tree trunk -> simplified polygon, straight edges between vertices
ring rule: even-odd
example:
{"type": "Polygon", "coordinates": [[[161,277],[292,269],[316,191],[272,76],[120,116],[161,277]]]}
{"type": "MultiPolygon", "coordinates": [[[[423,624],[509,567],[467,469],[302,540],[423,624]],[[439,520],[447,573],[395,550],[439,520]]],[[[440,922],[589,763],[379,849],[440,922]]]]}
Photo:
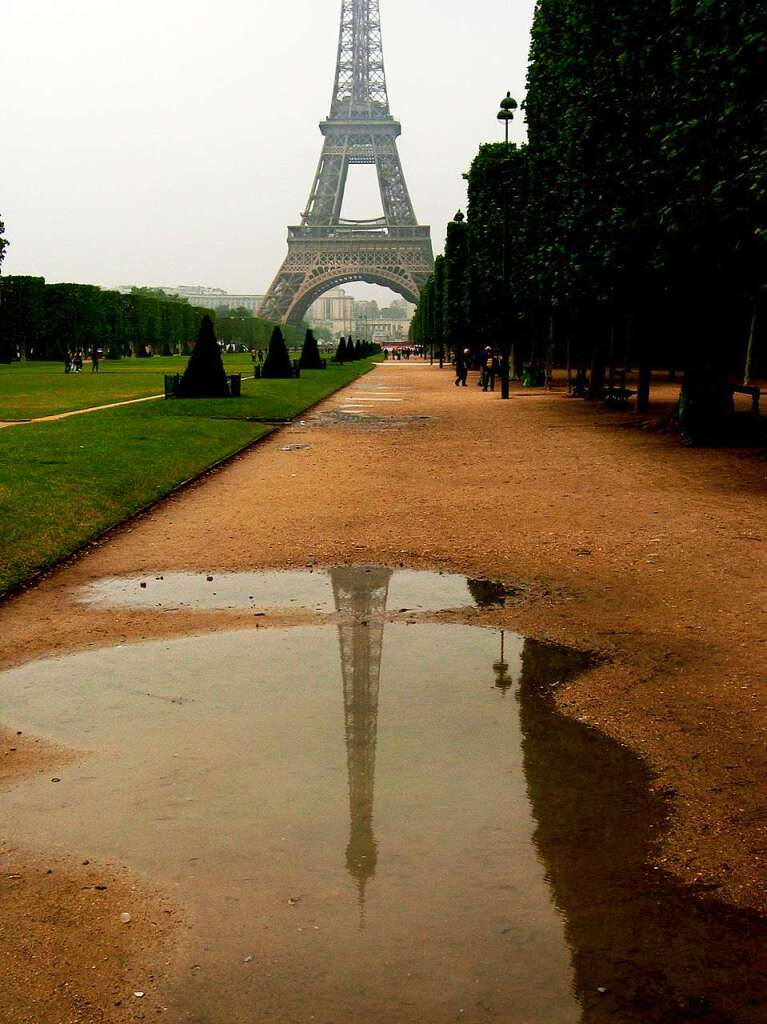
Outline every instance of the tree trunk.
{"type": "Polygon", "coordinates": [[[606,336],[605,325],[602,317],[597,314],[591,324],[595,339],[593,343],[589,384],[586,396],[587,400],[598,400],[603,398],[605,392],[606,358],[605,346],[606,336]]]}
{"type": "Polygon", "coordinates": [[[744,387],[750,386],[750,382],[757,327],[759,305],[758,300],[754,305],[753,313],[750,324],[749,336],[746,354],[744,370],[744,379],[743,383],[744,387]]]}
{"type": "Polygon", "coordinates": [[[546,361],[545,385],[548,390],[552,388],[553,376],[554,352],[555,347],[556,333],[555,317],[552,311],[549,320],[549,337],[546,361]]]}
{"type": "Polygon", "coordinates": [[[616,368],[615,363],[616,335],[616,324],[614,318],[610,324],[609,331],[608,364],[608,388],[611,395],[615,385],[615,372],[616,368]]]}
{"type": "Polygon", "coordinates": [[[652,369],[652,365],[647,354],[643,354],[639,367],[639,381],[637,395],[637,401],[636,412],[642,414],[647,414],[649,411],[652,369]]]}
{"type": "Polygon", "coordinates": [[[736,319],[731,305],[713,289],[706,293],[712,297],[710,303],[700,302],[690,320],[686,340],[685,369],[678,410],[679,427],[685,439],[692,444],[715,444],[721,442],[726,431],[727,422],[734,412],[733,394],[730,387],[727,363],[728,336],[736,319]]]}

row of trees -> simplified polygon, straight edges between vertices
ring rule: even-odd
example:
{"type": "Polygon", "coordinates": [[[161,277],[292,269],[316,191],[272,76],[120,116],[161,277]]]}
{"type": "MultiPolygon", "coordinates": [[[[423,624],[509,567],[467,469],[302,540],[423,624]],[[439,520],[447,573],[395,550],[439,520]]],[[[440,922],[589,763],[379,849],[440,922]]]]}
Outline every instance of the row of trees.
{"type": "Polygon", "coordinates": [[[169,354],[177,350],[188,351],[188,342],[196,338],[203,315],[215,316],[212,311],[190,306],[188,302],[145,289],[136,289],[129,295],[88,285],[72,284],[47,284],[43,278],[11,276],[0,278],[0,343],[5,362],[15,357],[17,352],[28,359],[45,360],[62,360],[68,350],[100,348],[108,358],[119,358],[126,355],[169,354]]]}
{"type": "MultiPolygon", "coordinates": [[[[225,343],[235,341],[253,348],[267,348],[274,324],[253,316],[245,309],[217,319],[216,311],[190,305],[187,299],[148,288],[135,288],[128,294],[77,284],[47,284],[43,278],[19,276],[0,277],[0,360],[8,362],[18,353],[29,359],[62,360],[68,350],[100,348],[109,359],[132,355],[188,353],[190,341],[196,339],[203,317],[207,315],[217,326],[219,339],[225,343]]],[[[303,328],[288,325],[285,329],[288,346],[299,348],[303,342],[303,328]]]]}
{"type": "Polygon", "coordinates": [[[0,214],[0,269],[1,269],[5,254],[6,249],[9,243],[4,237],[5,225],[0,214]]]}
{"type": "Polygon", "coordinates": [[[347,340],[345,337],[341,337],[340,341],[333,360],[337,363],[345,363],[355,361],[375,355],[381,351],[380,346],[367,341],[363,341],[359,339],[355,341],[351,337],[347,340]]]}
{"type": "MultiPolygon", "coordinates": [[[[219,341],[227,344],[231,343],[245,346],[249,349],[266,349],[269,344],[274,326],[271,322],[255,316],[245,307],[230,309],[222,307],[217,309],[216,330],[219,341]]],[[[303,341],[305,327],[296,325],[287,324],[282,327],[284,340],[290,349],[300,349],[303,341]]]]}
{"type": "Polygon", "coordinates": [[[468,174],[468,223],[458,220],[449,226],[446,250],[423,294],[413,327],[413,341],[447,346],[512,343],[518,371],[522,362],[555,356],[589,372],[591,395],[599,394],[610,363],[640,367],[639,409],[646,408],[652,366],[684,369],[681,417],[684,430],[697,438],[714,432],[733,405],[727,379],[765,367],[765,355],[758,356],[767,267],[767,3],[732,0],[646,0],[641,4],[606,4],[599,0],[539,0],[534,21],[526,106],[528,145],[483,145],[468,174]]]}

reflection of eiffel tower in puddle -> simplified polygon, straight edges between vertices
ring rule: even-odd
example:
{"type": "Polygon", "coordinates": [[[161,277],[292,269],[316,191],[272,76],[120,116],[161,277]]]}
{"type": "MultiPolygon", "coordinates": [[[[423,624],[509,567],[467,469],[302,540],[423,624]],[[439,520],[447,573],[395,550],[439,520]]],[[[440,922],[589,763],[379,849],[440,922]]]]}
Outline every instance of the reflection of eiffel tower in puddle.
{"type": "Polygon", "coordinates": [[[364,927],[365,890],[367,883],[375,874],[377,862],[377,846],[373,832],[373,816],[379,688],[386,606],[392,570],[380,568],[355,568],[334,569],[330,573],[339,622],[338,631],[342,666],[351,828],[346,857],[347,870],[358,883],[361,918],[364,927]]]}

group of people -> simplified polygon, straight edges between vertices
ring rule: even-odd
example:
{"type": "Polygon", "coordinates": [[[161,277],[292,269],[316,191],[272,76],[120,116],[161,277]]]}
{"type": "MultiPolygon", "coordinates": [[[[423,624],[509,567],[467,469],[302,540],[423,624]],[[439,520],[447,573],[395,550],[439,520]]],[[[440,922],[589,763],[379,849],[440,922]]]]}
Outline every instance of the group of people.
{"type": "Polygon", "coordinates": [[[400,360],[404,359],[409,360],[415,355],[420,354],[409,348],[403,348],[391,349],[391,350],[384,348],[384,359],[400,360]]]}
{"type": "MultiPolygon", "coordinates": [[[[84,363],[84,353],[82,349],[72,349],[66,351],[65,360],[65,374],[82,372],[84,363]]],[[[101,353],[98,348],[94,347],[91,352],[91,373],[98,373],[101,356],[101,353]]]]}
{"type": "Polygon", "coordinates": [[[465,348],[459,355],[456,361],[456,373],[455,386],[467,387],[468,371],[478,364],[480,372],[478,384],[485,392],[495,390],[495,382],[500,369],[500,363],[491,346],[486,346],[477,359],[469,348],[465,348]]]}

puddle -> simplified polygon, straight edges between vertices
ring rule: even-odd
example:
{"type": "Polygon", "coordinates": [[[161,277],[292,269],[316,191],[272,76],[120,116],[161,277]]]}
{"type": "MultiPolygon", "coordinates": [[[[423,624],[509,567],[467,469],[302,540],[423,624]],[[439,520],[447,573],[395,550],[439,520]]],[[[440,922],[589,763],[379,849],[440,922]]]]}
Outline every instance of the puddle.
{"type": "MultiPolygon", "coordinates": [[[[310,1023],[441,1024],[446,1021],[515,1024],[667,1024],[699,1016],[715,1024],[756,1024],[765,1020],[765,922],[691,898],[645,868],[668,808],[650,793],[647,772],[628,751],[554,710],[554,687],[589,666],[589,656],[509,634],[462,625],[385,623],[382,613],[395,574],[379,569],[335,579],[338,624],[243,631],[124,646],[38,662],[0,675],[4,716],[22,730],[93,752],[85,764],[61,771],[59,785],[38,777],[0,796],[0,815],[13,824],[14,840],[119,863],[165,887],[188,907],[191,926],[188,974],[166,1000],[171,1020],[202,1024],[310,1023]]],[[[150,979],[136,978],[132,983],[154,998],[150,979]]]]}
{"type": "Polygon", "coordinates": [[[396,430],[419,425],[430,421],[433,417],[422,415],[402,415],[394,413],[389,416],[373,415],[372,411],[366,415],[343,411],[341,407],[337,410],[325,410],[310,417],[313,424],[322,427],[352,427],[379,431],[384,430],[396,430]]]}
{"type": "Polygon", "coordinates": [[[383,597],[368,614],[382,616],[388,613],[430,613],[463,608],[488,608],[501,605],[512,592],[497,582],[468,580],[456,575],[370,567],[356,567],[324,570],[253,573],[170,573],[128,578],[108,578],[87,586],[77,593],[79,603],[103,607],[215,610],[241,610],[290,609],[330,615],[342,607],[343,594],[361,580],[376,589],[383,597]]]}

